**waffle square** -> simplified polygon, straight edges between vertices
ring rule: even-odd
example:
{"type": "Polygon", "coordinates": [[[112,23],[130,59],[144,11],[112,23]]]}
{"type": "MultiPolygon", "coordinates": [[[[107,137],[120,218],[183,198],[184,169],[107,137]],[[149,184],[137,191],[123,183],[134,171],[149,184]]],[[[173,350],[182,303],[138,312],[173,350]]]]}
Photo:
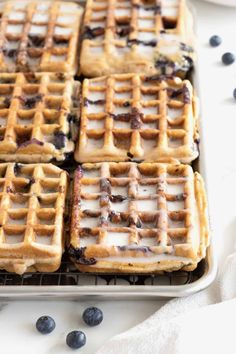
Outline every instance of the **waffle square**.
{"type": "Polygon", "coordinates": [[[41,73],[0,73],[0,160],[6,161],[25,162],[46,162],[51,160],[62,161],[66,159],[67,155],[73,152],[78,128],[79,111],[76,105],[76,100],[80,86],[79,82],[75,82],[71,76],[67,74],[41,73]]]}
{"type": "Polygon", "coordinates": [[[149,163],[114,163],[104,162],[93,164],[84,164],[76,170],[74,182],[74,195],[69,253],[79,270],[89,272],[133,272],[146,273],[162,271],[171,271],[180,269],[193,270],[206,253],[206,248],[209,242],[209,231],[207,213],[207,205],[203,181],[199,173],[193,171],[191,166],[179,164],[149,163]]]}
{"type": "Polygon", "coordinates": [[[148,1],[142,0],[87,0],[82,31],[82,41],[80,63],[80,70],[85,76],[92,77],[107,75],[114,73],[142,72],[146,74],[174,74],[184,78],[192,67],[195,59],[195,55],[193,47],[194,40],[192,15],[187,6],[185,0],[152,0],[148,1]]]}
{"type": "Polygon", "coordinates": [[[80,162],[119,161],[139,161],[154,162],[164,158],[174,158],[188,164],[198,156],[197,108],[195,96],[190,82],[176,77],[156,76],[149,76],[134,74],[119,74],[105,77],[84,80],[82,91],[81,123],[79,137],[75,154],[75,159],[80,162]]]}
{"type": "Polygon", "coordinates": [[[31,71],[36,72],[40,71],[49,72],[63,72],[75,74],[77,70],[77,61],[78,41],[80,24],[83,11],[81,7],[77,4],[72,2],[48,1],[8,1],[0,4],[1,25],[0,29],[1,33],[0,40],[0,71],[3,72],[27,72],[31,71]]]}
{"type": "Polygon", "coordinates": [[[0,268],[21,274],[27,271],[37,271],[48,272],[55,271],[60,265],[61,258],[64,245],[63,228],[63,214],[65,210],[65,201],[67,189],[67,173],[59,168],[51,164],[33,164],[23,165],[15,163],[2,163],[0,166],[0,268]]]}

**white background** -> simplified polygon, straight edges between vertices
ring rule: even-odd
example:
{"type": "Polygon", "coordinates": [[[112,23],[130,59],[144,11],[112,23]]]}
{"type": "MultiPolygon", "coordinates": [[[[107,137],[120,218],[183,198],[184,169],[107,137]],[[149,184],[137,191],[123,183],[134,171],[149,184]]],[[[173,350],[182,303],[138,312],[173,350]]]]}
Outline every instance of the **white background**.
{"type": "MultiPolygon", "coordinates": [[[[233,90],[236,86],[236,63],[228,67],[223,66],[220,60],[222,54],[226,51],[233,51],[236,55],[236,9],[226,8],[196,0],[192,0],[197,12],[197,17],[199,48],[199,63],[202,115],[202,122],[204,133],[205,152],[207,164],[208,190],[211,213],[211,220],[213,231],[213,238],[217,247],[218,258],[221,263],[225,256],[234,249],[236,224],[236,102],[232,97],[233,90]],[[209,37],[214,34],[220,34],[223,39],[223,44],[217,48],[210,48],[208,44],[209,37]]],[[[87,345],[78,351],[81,353],[93,353],[106,340],[140,322],[156,311],[165,302],[157,301],[122,301],[58,302],[54,301],[46,302],[0,302],[0,352],[4,354],[50,354],[54,353],[58,354],[71,353],[70,349],[65,346],[65,338],[68,331],[75,329],[81,329],[87,333],[87,345]],[[83,325],[81,318],[82,311],[89,305],[96,305],[104,311],[104,321],[98,328],[88,328],[83,325]],[[38,317],[45,314],[53,316],[57,326],[55,331],[46,337],[37,333],[34,327],[38,317]]]]}

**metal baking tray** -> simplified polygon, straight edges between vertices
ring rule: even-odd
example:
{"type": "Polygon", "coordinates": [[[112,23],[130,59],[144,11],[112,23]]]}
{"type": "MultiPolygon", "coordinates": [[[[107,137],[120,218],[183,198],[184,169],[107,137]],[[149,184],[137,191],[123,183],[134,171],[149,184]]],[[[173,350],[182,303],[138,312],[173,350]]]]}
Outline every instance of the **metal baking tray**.
{"type": "MultiPolygon", "coordinates": [[[[183,297],[195,293],[209,286],[215,278],[217,270],[216,259],[211,239],[211,243],[207,250],[206,258],[202,260],[194,271],[190,272],[184,271],[166,272],[162,274],[137,274],[133,275],[127,274],[118,275],[106,274],[101,275],[97,274],[84,274],[79,272],[64,254],[60,269],[53,273],[28,273],[21,276],[13,273],[9,273],[5,271],[0,271],[0,300],[5,299],[11,300],[60,299],[77,299],[98,297],[99,300],[106,299],[141,299],[183,297]]],[[[200,125],[200,135],[201,139],[199,144],[200,154],[200,158],[193,163],[193,168],[201,173],[205,181],[207,188],[207,180],[204,155],[204,145],[206,141],[204,137],[204,115],[200,125]]],[[[198,70],[196,69],[190,79],[193,83],[198,96],[200,96],[198,70]]],[[[84,0],[73,0],[83,6],[85,2],[84,0]]],[[[194,9],[191,9],[194,15],[194,9]]],[[[199,66],[196,64],[195,69],[199,66]]]]}

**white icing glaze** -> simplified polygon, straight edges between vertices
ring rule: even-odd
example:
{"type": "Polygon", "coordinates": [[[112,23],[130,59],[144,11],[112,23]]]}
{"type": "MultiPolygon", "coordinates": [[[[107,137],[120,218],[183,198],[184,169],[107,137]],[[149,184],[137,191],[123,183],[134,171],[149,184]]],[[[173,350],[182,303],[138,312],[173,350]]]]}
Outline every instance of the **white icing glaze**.
{"type": "Polygon", "coordinates": [[[74,15],[60,15],[59,17],[58,15],[57,22],[59,24],[70,24],[75,22],[76,18],[76,16],[74,15]]]}
{"type": "Polygon", "coordinates": [[[179,35],[170,33],[162,33],[161,36],[164,40],[169,41],[180,41],[181,39],[181,37],[179,35]]]}
{"type": "Polygon", "coordinates": [[[24,20],[25,18],[25,13],[23,12],[11,12],[13,13],[9,13],[8,18],[8,19],[13,20],[24,20]]]}
{"type": "Polygon", "coordinates": [[[177,221],[173,220],[170,217],[168,220],[168,228],[184,228],[185,226],[184,220],[177,221]]]}
{"type": "Polygon", "coordinates": [[[177,211],[184,210],[184,201],[167,201],[167,207],[169,211],[177,211]]]}
{"type": "Polygon", "coordinates": [[[130,16],[131,12],[131,9],[129,8],[116,8],[115,11],[115,16],[118,17],[126,17],[130,16]]]}
{"type": "Polygon", "coordinates": [[[65,27],[55,26],[54,33],[57,35],[70,35],[72,32],[72,28],[65,27]]]}
{"type": "Polygon", "coordinates": [[[167,17],[177,17],[178,15],[178,9],[174,7],[163,7],[162,10],[162,16],[167,17]]]}
{"type": "Polygon", "coordinates": [[[91,54],[102,54],[103,52],[103,46],[90,46],[90,50],[91,54]]]}
{"type": "Polygon", "coordinates": [[[106,17],[107,13],[108,12],[104,10],[98,11],[99,10],[94,10],[92,13],[92,19],[99,18],[101,18],[106,17]]]}
{"type": "Polygon", "coordinates": [[[41,244],[50,245],[52,240],[52,236],[42,235],[37,235],[36,233],[35,238],[35,242],[41,244]]]}
{"type": "Polygon", "coordinates": [[[80,226],[83,227],[88,227],[92,228],[93,227],[97,227],[99,222],[99,219],[95,217],[83,217],[85,218],[81,218],[80,222],[80,226]]]}
{"type": "Polygon", "coordinates": [[[47,13],[36,13],[33,15],[32,22],[44,22],[44,23],[48,21],[49,17],[47,13]]]}
{"type": "Polygon", "coordinates": [[[23,27],[23,25],[19,24],[18,25],[14,25],[8,24],[7,27],[6,31],[7,33],[18,34],[22,33],[23,27]]]}
{"type": "Polygon", "coordinates": [[[139,31],[138,34],[137,38],[138,40],[147,41],[154,40],[156,39],[156,35],[155,32],[149,32],[139,31]]]}
{"type": "Polygon", "coordinates": [[[76,10],[78,9],[78,5],[74,3],[75,4],[61,4],[60,6],[60,10],[62,13],[66,13],[70,12],[72,13],[76,10]]]}
{"type": "Polygon", "coordinates": [[[152,195],[157,193],[157,184],[153,184],[155,185],[138,185],[138,194],[143,196],[144,195],[149,196],[147,195],[152,195]]]}
{"type": "Polygon", "coordinates": [[[89,91],[87,97],[90,100],[94,101],[98,100],[105,99],[105,91],[89,91]]]}
{"type": "Polygon", "coordinates": [[[9,49],[17,49],[18,48],[20,43],[18,42],[20,41],[8,41],[6,44],[6,48],[9,49]]]}
{"type": "Polygon", "coordinates": [[[168,182],[167,187],[166,191],[168,195],[169,194],[175,195],[183,193],[184,191],[183,186],[184,188],[183,184],[169,184],[168,182]]]}
{"type": "Polygon", "coordinates": [[[149,247],[158,245],[157,244],[157,240],[156,237],[142,237],[144,238],[140,238],[140,240],[139,245],[141,246],[145,246],[149,247]]]}
{"type": "Polygon", "coordinates": [[[129,243],[129,233],[125,233],[121,232],[120,233],[116,232],[107,232],[106,238],[105,240],[105,244],[108,246],[127,246],[129,243]]]}
{"type": "Polygon", "coordinates": [[[12,235],[5,234],[5,242],[8,244],[15,244],[23,242],[24,238],[24,234],[12,235]]]}
{"type": "Polygon", "coordinates": [[[149,140],[141,138],[141,142],[142,148],[143,148],[145,152],[146,151],[153,149],[155,146],[156,148],[156,141],[154,140],[149,140]]]}
{"type": "Polygon", "coordinates": [[[124,129],[130,129],[130,123],[128,122],[118,121],[114,120],[114,124],[113,122],[115,128],[124,129]]]}
{"type": "Polygon", "coordinates": [[[53,62],[62,62],[66,61],[66,55],[51,55],[50,60],[53,62]]]}
{"type": "Polygon", "coordinates": [[[127,91],[123,92],[114,92],[114,97],[117,99],[130,99],[132,96],[132,92],[130,91],[127,91]]]}
{"type": "Polygon", "coordinates": [[[144,29],[142,28],[147,29],[149,29],[154,27],[155,25],[155,23],[153,19],[138,19],[138,27],[144,29]]]}
{"type": "Polygon", "coordinates": [[[131,81],[130,80],[126,80],[118,81],[119,80],[115,81],[115,87],[121,87],[130,86],[131,85],[131,81]]]}
{"type": "Polygon", "coordinates": [[[128,210],[129,205],[128,200],[124,200],[123,202],[112,203],[112,202],[110,203],[111,207],[111,210],[118,212],[127,212],[128,210]]]}
{"type": "Polygon", "coordinates": [[[169,144],[168,144],[170,148],[175,148],[179,147],[183,145],[183,143],[182,139],[178,139],[172,138],[170,139],[169,140],[169,144]]]}
{"type": "Polygon", "coordinates": [[[168,56],[169,55],[174,55],[178,53],[179,52],[179,48],[177,44],[174,43],[176,42],[168,42],[168,45],[163,46],[165,45],[159,47],[158,49],[160,54],[168,56]],[[170,43],[173,43],[171,46],[170,43]]]}
{"type": "Polygon", "coordinates": [[[178,109],[173,108],[169,107],[168,106],[168,111],[167,113],[170,118],[174,120],[175,119],[179,117],[183,114],[183,112],[182,108],[178,109]]]}
{"type": "Polygon", "coordinates": [[[81,189],[83,193],[98,193],[100,192],[100,188],[99,184],[91,184],[87,185],[83,184],[81,189]]]}
{"type": "Polygon", "coordinates": [[[105,27],[105,21],[95,21],[90,23],[90,28],[93,28],[91,29],[98,27],[105,27]]]}
{"type": "Polygon", "coordinates": [[[147,16],[154,17],[155,13],[154,14],[154,10],[149,10],[147,6],[146,8],[140,7],[139,10],[139,17],[147,16]]]}
{"type": "Polygon", "coordinates": [[[14,218],[14,219],[9,217],[8,222],[8,224],[13,225],[24,225],[26,224],[26,220],[25,217],[23,217],[19,219],[14,218]]]}
{"type": "Polygon", "coordinates": [[[146,94],[142,93],[141,96],[141,100],[148,101],[154,100],[158,100],[158,93],[154,94],[146,94]]]}
{"type": "Polygon", "coordinates": [[[157,210],[158,208],[158,203],[157,199],[152,199],[154,200],[136,200],[136,204],[138,212],[139,211],[153,211],[153,212],[157,210]]]}
{"type": "Polygon", "coordinates": [[[100,175],[100,169],[89,169],[91,170],[84,169],[83,172],[84,177],[92,178],[97,177],[101,176],[100,175]]]}
{"type": "Polygon", "coordinates": [[[118,195],[127,196],[127,188],[128,190],[127,186],[122,187],[118,186],[112,186],[111,189],[111,193],[114,195],[118,195]]]}
{"type": "Polygon", "coordinates": [[[49,9],[50,3],[51,2],[47,3],[42,3],[38,5],[37,6],[37,10],[44,11],[49,9]]]}
{"type": "Polygon", "coordinates": [[[101,113],[105,111],[105,105],[103,104],[92,104],[88,103],[87,109],[87,113],[101,113]]]}
{"type": "Polygon", "coordinates": [[[162,0],[162,6],[164,7],[166,6],[170,6],[175,7],[179,5],[179,0],[162,0]]]}
{"type": "Polygon", "coordinates": [[[80,247],[85,247],[91,245],[96,244],[96,242],[97,238],[92,236],[88,237],[90,236],[86,236],[84,237],[80,237],[80,247]]]}
{"type": "Polygon", "coordinates": [[[28,4],[28,2],[16,2],[14,3],[12,8],[15,9],[20,10],[21,9],[25,9],[28,4]]]}
{"type": "Polygon", "coordinates": [[[27,208],[28,206],[28,201],[22,202],[23,203],[18,203],[15,201],[11,200],[10,207],[10,209],[18,209],[27,208]]]}
{"type": "Polygon", "coordinates": [[[93,199],[89,200],[83,199],[81,201],[81,210],[87,210],[85,209],[94,210],[99,210],[100,208],[100,203],[99,199],[93,199]]]}
{"type": "Polygon", "coordinates": [[[142,124],[142,129],[158,129],[159,125],[159,121],[158,120],[154,122],[147,122],[142,124]]]}
{"type": "Polygon", "coordinates": [[[38,34],[45,35],[47,31],[47,26],[43,25],[44,26],[31,25],[29,33],[32,34],[38,34]]]}
{"type": "Polygon", "coordinates": [[[87,129],[100,129],[104,128],[104,121],[105,123],[104,119],[94,120],[96,119],[88,119],[87,124],[87,129]]]}
{"type": "Polygon", "coordinates": [[[118,114],[129,113],[130,111],[130,107],[117,106],[115,105],[114,104],[113,111],[112,113],[114,114],[118,114]]]}
{"type": "Polygon", "coordinates": [[[138,53],[148,56],[151,55],[149,56],[153,55],[154,49],[154,47],[150,46],[146,46],[142,44],[138,44],[140,45],[137,45],[136,49],[138,53]]]}
{"type": "Polygon", "coordinates": [[[141,107],[143,108],[141,110],[144,115],[149,115],[149,114],[151,115],[158,114],[158,106],[149,106],[145,107],[141,107]]]}

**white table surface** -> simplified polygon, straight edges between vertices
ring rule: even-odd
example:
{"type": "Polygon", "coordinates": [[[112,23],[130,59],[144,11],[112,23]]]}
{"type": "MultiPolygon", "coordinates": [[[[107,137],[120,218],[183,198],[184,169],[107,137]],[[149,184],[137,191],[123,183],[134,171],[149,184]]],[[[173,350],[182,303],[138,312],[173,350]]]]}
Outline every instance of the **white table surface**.
{"type": "MultiPolygon", "coordinates": [[[[201,94],[202,117],[204,130],[207,167],[208,191],[211,210],[211,219],[213,231],[213,237],[217,246],[219,263],[234,249],[236,224],[236,102],[232,97],[233,90],[236,86],[236,64],[226,67],[221,64],[220,59],[223,52],[228,51],[236,52],[236,9],[226,8],[196,0],[192,0],[197,12],[198,35],[199,41],[199,63],[201,94]],[[210,48],[208,44],[208,38],[214,34],[222,35],[223,43],[219,48],[210,48]]],[[[19,302],[0,302],[0,333],[1,353],[6,354],[50,354],[54,353],[58,354],[71,353],[70,349],[65,346],[65,335],[72,329],[81,329],[87,333],[87,345],[78,352],[83,353],[93,353],[105,341],[115,335],[137,324],[153,313],[164,304],[164,301],[156,301],[97,301],[83,302],[63,301],[19,302]],[[81,312],[89,305],[96,305],[104,311],[104,322],[96,328],[88,328],[82,323],[81,312]],[[45,314],[53,316],[57,326],[55,331],[49,335],[44,336],[37,333],[34,326],[38,317],[45,314]]]]}

